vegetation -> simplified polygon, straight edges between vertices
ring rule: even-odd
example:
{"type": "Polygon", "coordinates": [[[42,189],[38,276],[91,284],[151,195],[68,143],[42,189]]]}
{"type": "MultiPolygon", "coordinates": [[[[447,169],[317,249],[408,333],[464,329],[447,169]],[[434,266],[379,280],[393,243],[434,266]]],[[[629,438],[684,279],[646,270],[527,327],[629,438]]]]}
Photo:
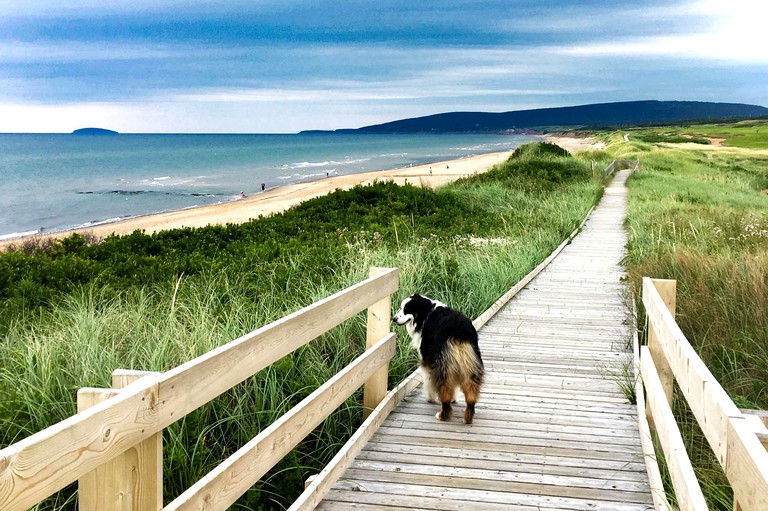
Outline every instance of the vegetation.
{"type": "MultiPolygon", "coordinates": [[[[75,413],[75,390],[83,386],[108,387],[111,370],[122,368],[164,371],[366,278],[369,266],[401,267],[400,290],[395,301],[417,290],[438,297],[475,318],[556,247],[579,223],[602,194],[602,182],[590,178],[589,166],[547,145],[533,145],[490,173],[477,175],[436,191],[382,182],[314,199],[282,214],[239,225],[175,230],[148,236],[140,232],[96,242],[75,235],[49,246],[35,246],[0,254],[0,445],[6,446],[75,413]]],[[[362,313],[164,430],[165,502],[171,500],[362,352],[365,344],[364,317],[362,313]]],[[[236,504],[237,509],[282,509],[303,489],[303,481],[327,462],[361,422],[361,397],[359,391],[236,504]]],[[[400,349],[390,367],[390,386],[415,368],[416,357],[401,332],[400,349]]],[[[75,493],[72,487],[41,504],[38,509],[75,509],[75,493]]],[[[601,160],[608,155],[593,153],[590,159],[601,160]]]]}
{"type": "Polygon", "coordinates": [[[768,149],[768,118],[746,120],[738,122],[696,125],[667,126],[659,128],[649,128],[632,130],[628,131],[631,138],[637,138],[642,141],[652,143],[661,142],[678,143],[691,142],[701,144],[709,144],[713,139],[722,140],[722,145],[750,149],[768,149]]]}
{"type": "MultiPolygon", "coordinates": [[[[630,199],[627,224],[629,235],[627,262],[629,276],[639,302],[642,276],[677,279],[677,321],[704,361],[739,407],[768,409],[768,305],[768,154],[756,152],[709,150],[704,151],[682,150],[633,140],[654,140],[659,129],[630,131],[630,142],[623,142],[620,134],[607,135],[609,154],[642,159],[642,171],[629,180],[630,199]]],[[[712,509],[731,510],[733,503],[732,493],[719,465],[682,399],[676,399],[674,407],[697,474],[712,509]]],[[[762,148],[768,148],[768,138],[757,138],[757,129],[768,132],[764,122],[739,122],[733,125],[688,126],[681,128],[685,133],[725,138],[728,145],[747,147],[762,140],[762,148]]]]}

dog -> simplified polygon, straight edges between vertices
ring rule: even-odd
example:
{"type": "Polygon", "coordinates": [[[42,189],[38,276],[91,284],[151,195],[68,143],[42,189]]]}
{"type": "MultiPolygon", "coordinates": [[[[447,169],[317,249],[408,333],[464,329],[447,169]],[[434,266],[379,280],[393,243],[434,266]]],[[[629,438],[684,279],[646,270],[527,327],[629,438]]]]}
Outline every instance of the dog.
{"type": "Polygon", "coordinates": [[[464,315],[440,302],[415,293],[402,301],[400,309],[392,319],[398,325],[405,326],[415,349],[420,352],[421,358],[420,364],[426,377],[425,387],[428,401],[432,403],[441,402],[441,408],[435,417],[441,421],[448,421],[451,417],[456,388],[460,388],[465,396],[466,406],[463,420],[467,424],[471,424],[475,414],[475,407],[484,378],[484,367],[478,344],[478,334],[471,321],[464,315]]]}

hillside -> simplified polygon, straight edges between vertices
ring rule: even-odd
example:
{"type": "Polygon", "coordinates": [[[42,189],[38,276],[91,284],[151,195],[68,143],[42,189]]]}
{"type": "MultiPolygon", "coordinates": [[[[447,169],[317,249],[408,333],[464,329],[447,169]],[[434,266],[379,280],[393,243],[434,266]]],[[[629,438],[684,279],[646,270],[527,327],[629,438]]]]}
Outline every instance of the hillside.
{"type": "Polygon", "coordinates": [[[337,130],[338,132],[361,133],[412,133],[481,132],[552,127],[610,127],[661,124],[684,121],[729,119],[768,116],[768,108],[762,106],[745,104],[684,101],[634,101],[515,111],[498,113],[482,112],[452,112],[399,120],[381,124],[346,130],[337,130]]]}

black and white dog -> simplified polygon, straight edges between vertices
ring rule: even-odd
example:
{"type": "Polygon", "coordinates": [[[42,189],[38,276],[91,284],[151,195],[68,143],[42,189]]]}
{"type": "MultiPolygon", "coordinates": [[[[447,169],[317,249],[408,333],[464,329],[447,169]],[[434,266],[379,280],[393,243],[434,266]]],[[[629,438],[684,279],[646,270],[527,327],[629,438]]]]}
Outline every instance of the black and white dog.
{"type": "Polygon", "coordinates": [[[406,328],[413,345],[421,353],[421,366],[425,372],[427,397],[429,402],[441,402],[442,408],[436,415],[437,420],[448,421],[452,414],[451,404],[454,400],[456,387],[460,388],[464,394],[466,403],[464,423],[471,424],[475,413],[475,407],[484,377],[484,368],[478,344],[478,334],[471,321],[465,316],[442,303],[421,295],[415,294],[403,300],[400,309],[393,318],[394,322],[406,328]]]}

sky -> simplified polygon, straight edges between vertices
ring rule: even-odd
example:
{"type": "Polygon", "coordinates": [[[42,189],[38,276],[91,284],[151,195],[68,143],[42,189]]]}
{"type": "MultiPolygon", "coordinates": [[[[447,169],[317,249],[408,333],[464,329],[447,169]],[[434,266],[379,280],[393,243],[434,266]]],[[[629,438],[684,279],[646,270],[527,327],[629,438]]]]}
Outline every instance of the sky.
{"type": "Polygon", "coordinates": [[[0,132],[67,132],[84,127],[100,127],[132,133],[293,133],[301,130],[349,128],[448,111],[502,111],[648,99],[737,102],[768,106],[768,0],[566,0],[335,0],[331,1],[263,0],[0,0],[0,132]]]}

